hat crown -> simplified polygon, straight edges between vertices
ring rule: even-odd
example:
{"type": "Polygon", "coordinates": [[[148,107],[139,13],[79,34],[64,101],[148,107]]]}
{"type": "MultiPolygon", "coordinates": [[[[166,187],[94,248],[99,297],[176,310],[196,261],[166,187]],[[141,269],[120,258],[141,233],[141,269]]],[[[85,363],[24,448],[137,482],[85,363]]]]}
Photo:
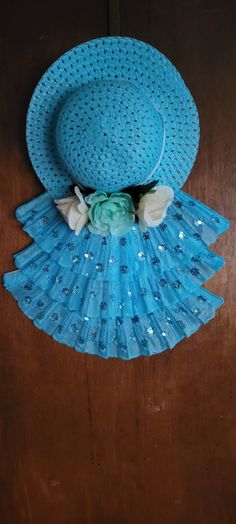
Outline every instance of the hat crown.
{"type": "Polygon", "coordinates": [[[70,173],[74,182],[82,185],[109,192],[116,191],[128,186],[144,182],[157,166],[163,151],[164,141],[164,126],[162,116],[158,110],[147,96],[129,81],[117,79],[111,80],[95,80],[81,86],[72,92],[65,100],[58,115],[56,129],[56,141],[58,152],[66,168],[70,173]]]}

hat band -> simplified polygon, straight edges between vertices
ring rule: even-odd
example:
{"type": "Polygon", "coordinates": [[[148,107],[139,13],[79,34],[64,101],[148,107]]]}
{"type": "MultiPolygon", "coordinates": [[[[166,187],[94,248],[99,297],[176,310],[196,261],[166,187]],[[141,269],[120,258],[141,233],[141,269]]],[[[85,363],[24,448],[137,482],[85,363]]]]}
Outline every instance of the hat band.
{"type": "Polygon", "coordinates": [[[163,126],[163,136],[161,152],[158,160],[151,172],[148,175],[141,183],[137,184],[138,185],[143,185],[147,183],[153,176],[154,174],[157,170],[161,162],[163,155],[165,147],[166,139],[166,132],[164,120],[162,114],[155,104],[152,102],[153,105],[156,110],[159,114],[162,120],[163,126]]]}

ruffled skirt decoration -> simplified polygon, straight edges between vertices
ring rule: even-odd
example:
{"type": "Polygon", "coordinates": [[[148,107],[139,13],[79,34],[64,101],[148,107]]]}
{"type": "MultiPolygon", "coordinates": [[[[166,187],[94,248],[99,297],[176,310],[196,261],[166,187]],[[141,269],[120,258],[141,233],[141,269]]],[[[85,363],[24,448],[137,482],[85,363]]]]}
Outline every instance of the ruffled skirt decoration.
{"type": "Polygon", "coordinates": [[[228,227],[228,220],[182,191],[178,191],[163,223],[142,233],[138,224],[134,224],[132,231],[121,237],[109,235],[104,237],[89,232],[85,226],[78,237],[70,230],[48,193],[43,194],[18,208],[16,214],[24,229],[33,240],[32,244],[15,256],[16,271],[5,274],[4,285],[16,299],[20,307],[36,326],[60,342],[68,345],[81,352],[96,354],[104,358],[113,357],[129,359],[143,355],[152,355],[174,347],[178,342],[192,334],[214,317],[216,310],[224,301],[201,286],[223,266],[224,260],[208,248],[228,227]]]}

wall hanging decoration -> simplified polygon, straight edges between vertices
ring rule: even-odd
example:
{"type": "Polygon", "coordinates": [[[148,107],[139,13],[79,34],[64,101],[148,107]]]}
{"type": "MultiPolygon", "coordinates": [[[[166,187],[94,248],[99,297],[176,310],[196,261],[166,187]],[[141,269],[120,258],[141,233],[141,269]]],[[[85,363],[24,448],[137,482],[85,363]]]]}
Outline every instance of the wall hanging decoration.
{"type": "Polygon", "coordinates": [[[32,244],[15,256],[16,271],[5,274],[4,284],[33,323],[57,340],[80,351],[101,356],[128,359],[142,355],[152,355],[173,347],[181,340],[191,335],[212,318],[224,300],[201,287],[223,264],[223,259],[208,248],[228,227],[228,220],[181,190],[194,164],[199,142],[199,123],[197,109],[190,93],[177,70],[165,56],[148,44],[127,37],[105,37],[82,44],[65,53],[45,73],[33,93],[27,116],[27,141],[29,153],[35,171],[47,191],[19,207],[15,215],[32,239],[32,244]]]}

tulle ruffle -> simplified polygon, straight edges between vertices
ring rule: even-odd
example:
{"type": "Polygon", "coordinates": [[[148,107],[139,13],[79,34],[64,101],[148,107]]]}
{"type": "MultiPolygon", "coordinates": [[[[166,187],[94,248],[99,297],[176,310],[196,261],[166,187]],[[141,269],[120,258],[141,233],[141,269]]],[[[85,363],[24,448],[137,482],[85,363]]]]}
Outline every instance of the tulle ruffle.
{"type": "MultiPolygon", "coordinates": [[[[158,228],[150,228],[142,234],[138,225],[134,225],[133,230],[123,237],[108,236],[102,237],[90,233],[85,226],[78,237],[69,229],[50,196],[46,193],[19,207],[16,214],[19,221],[23,224],[23,228],[46,253],[50,253],[52,258],[64,267],[71,267],[77,264],[79,273],[84,260],[83,256],[87,253],[87,260],[96,260],[105,263],[105,270],[113,271],[116,280],[116,267],[124,265],[135,264],[132,268],[133,273],[140,270],[139,261],[151,263],[161,272],[172,268],[200,252],[203,246],[210,246],[228,227],[228,221],[220,215],[198,201],[179,191],[176,195],[174,202],[170,207],[165,221],[158,228]],[[116,265],[106,264],[112,256],[117,261],[116,265]]],[[[101,280],[105,280],[105,273],[101,280]]],[[[95,270],[95,265],[91,264],[95,270]]]]}
{"type": "Polygon", "coordinates": [[[62,303],[72,311],[80,310],[81,314],[88,314],[95,318],[101,315],[104,318],[113,318],[120,314],[120,310],[123,309],[123,316],[131,316],[160,309],[163,305],[168,307],[185,298],[213,275],[224,263],[223,259],[207,248],[203,248],[200,255],[195,256],[193,260],[162,273],[151,266],[146,267],[146,271],[142,272],[142,263],[140,263],[140,270],[135,274],[122,274],[122,285],[118,285],[119,267],[116,281],[112,270],[110,279],[109,271],[105,272],[106,279],[102,280],[100,270],[97,277],[95,272],[91,273],[83,268],[90,265],[86,261],[79,272],[75,264],[72,269],[63,268],[34,243],[28,248],[15,257],[16,265],[28,279],[34,282],[54,300],[62,303]]]}
{"type": "Polygon", "coordinates": [[[85,227],[78,237],[69,229],[50,196],[45,193],[18,208],[17,217],[34,242],[20,253],[15,255],[15,261],[18,271],[6,274],[4,281],[6,287],[16,299],[24,312],[39,327],[59,341],[67,344],[80,351],[96,354],[106,357],[113,356],[129,359],[142,354],[153,354],[172,347],[183,338],[190,335],[211,318],[223,301],[200,287],[221,268],[224,262],[222,258],[211,251],[208,246],[229,227],[227,220],[198,201],[179,190],[163,223],[158,228],[150,228],[142,234],[138,224],[134,225],[132,231],[122,237],[93,235],[85,227]]]}
{"type": "Polygon", "coordinates": [[[72,347],[81,352],[96,354],[105,358],[112,357],[119,357],[125,359],[129,359],[143,355],[150,355],[162,352],[166,349],[171,349],[182,339],[189,336],[214,317],[216,309],[222,304],[223,300],[204,289],[200,289],[196,292],[191,294],[185,299],[168,308],[163,306],[157,310],[150,313],[144,313],[140,316],[126,317],[121,315],[114,318],[105,319],[100,316],[91,319],[87,314],[82,317],[80,311],[71,311],[64,305],[51,299],[48,294],[26,278],[20,270],[6,275],[5,280],[5,286],[12,294],[25,314],[32,320],[34,324],[57,340],[72,347]]]}

